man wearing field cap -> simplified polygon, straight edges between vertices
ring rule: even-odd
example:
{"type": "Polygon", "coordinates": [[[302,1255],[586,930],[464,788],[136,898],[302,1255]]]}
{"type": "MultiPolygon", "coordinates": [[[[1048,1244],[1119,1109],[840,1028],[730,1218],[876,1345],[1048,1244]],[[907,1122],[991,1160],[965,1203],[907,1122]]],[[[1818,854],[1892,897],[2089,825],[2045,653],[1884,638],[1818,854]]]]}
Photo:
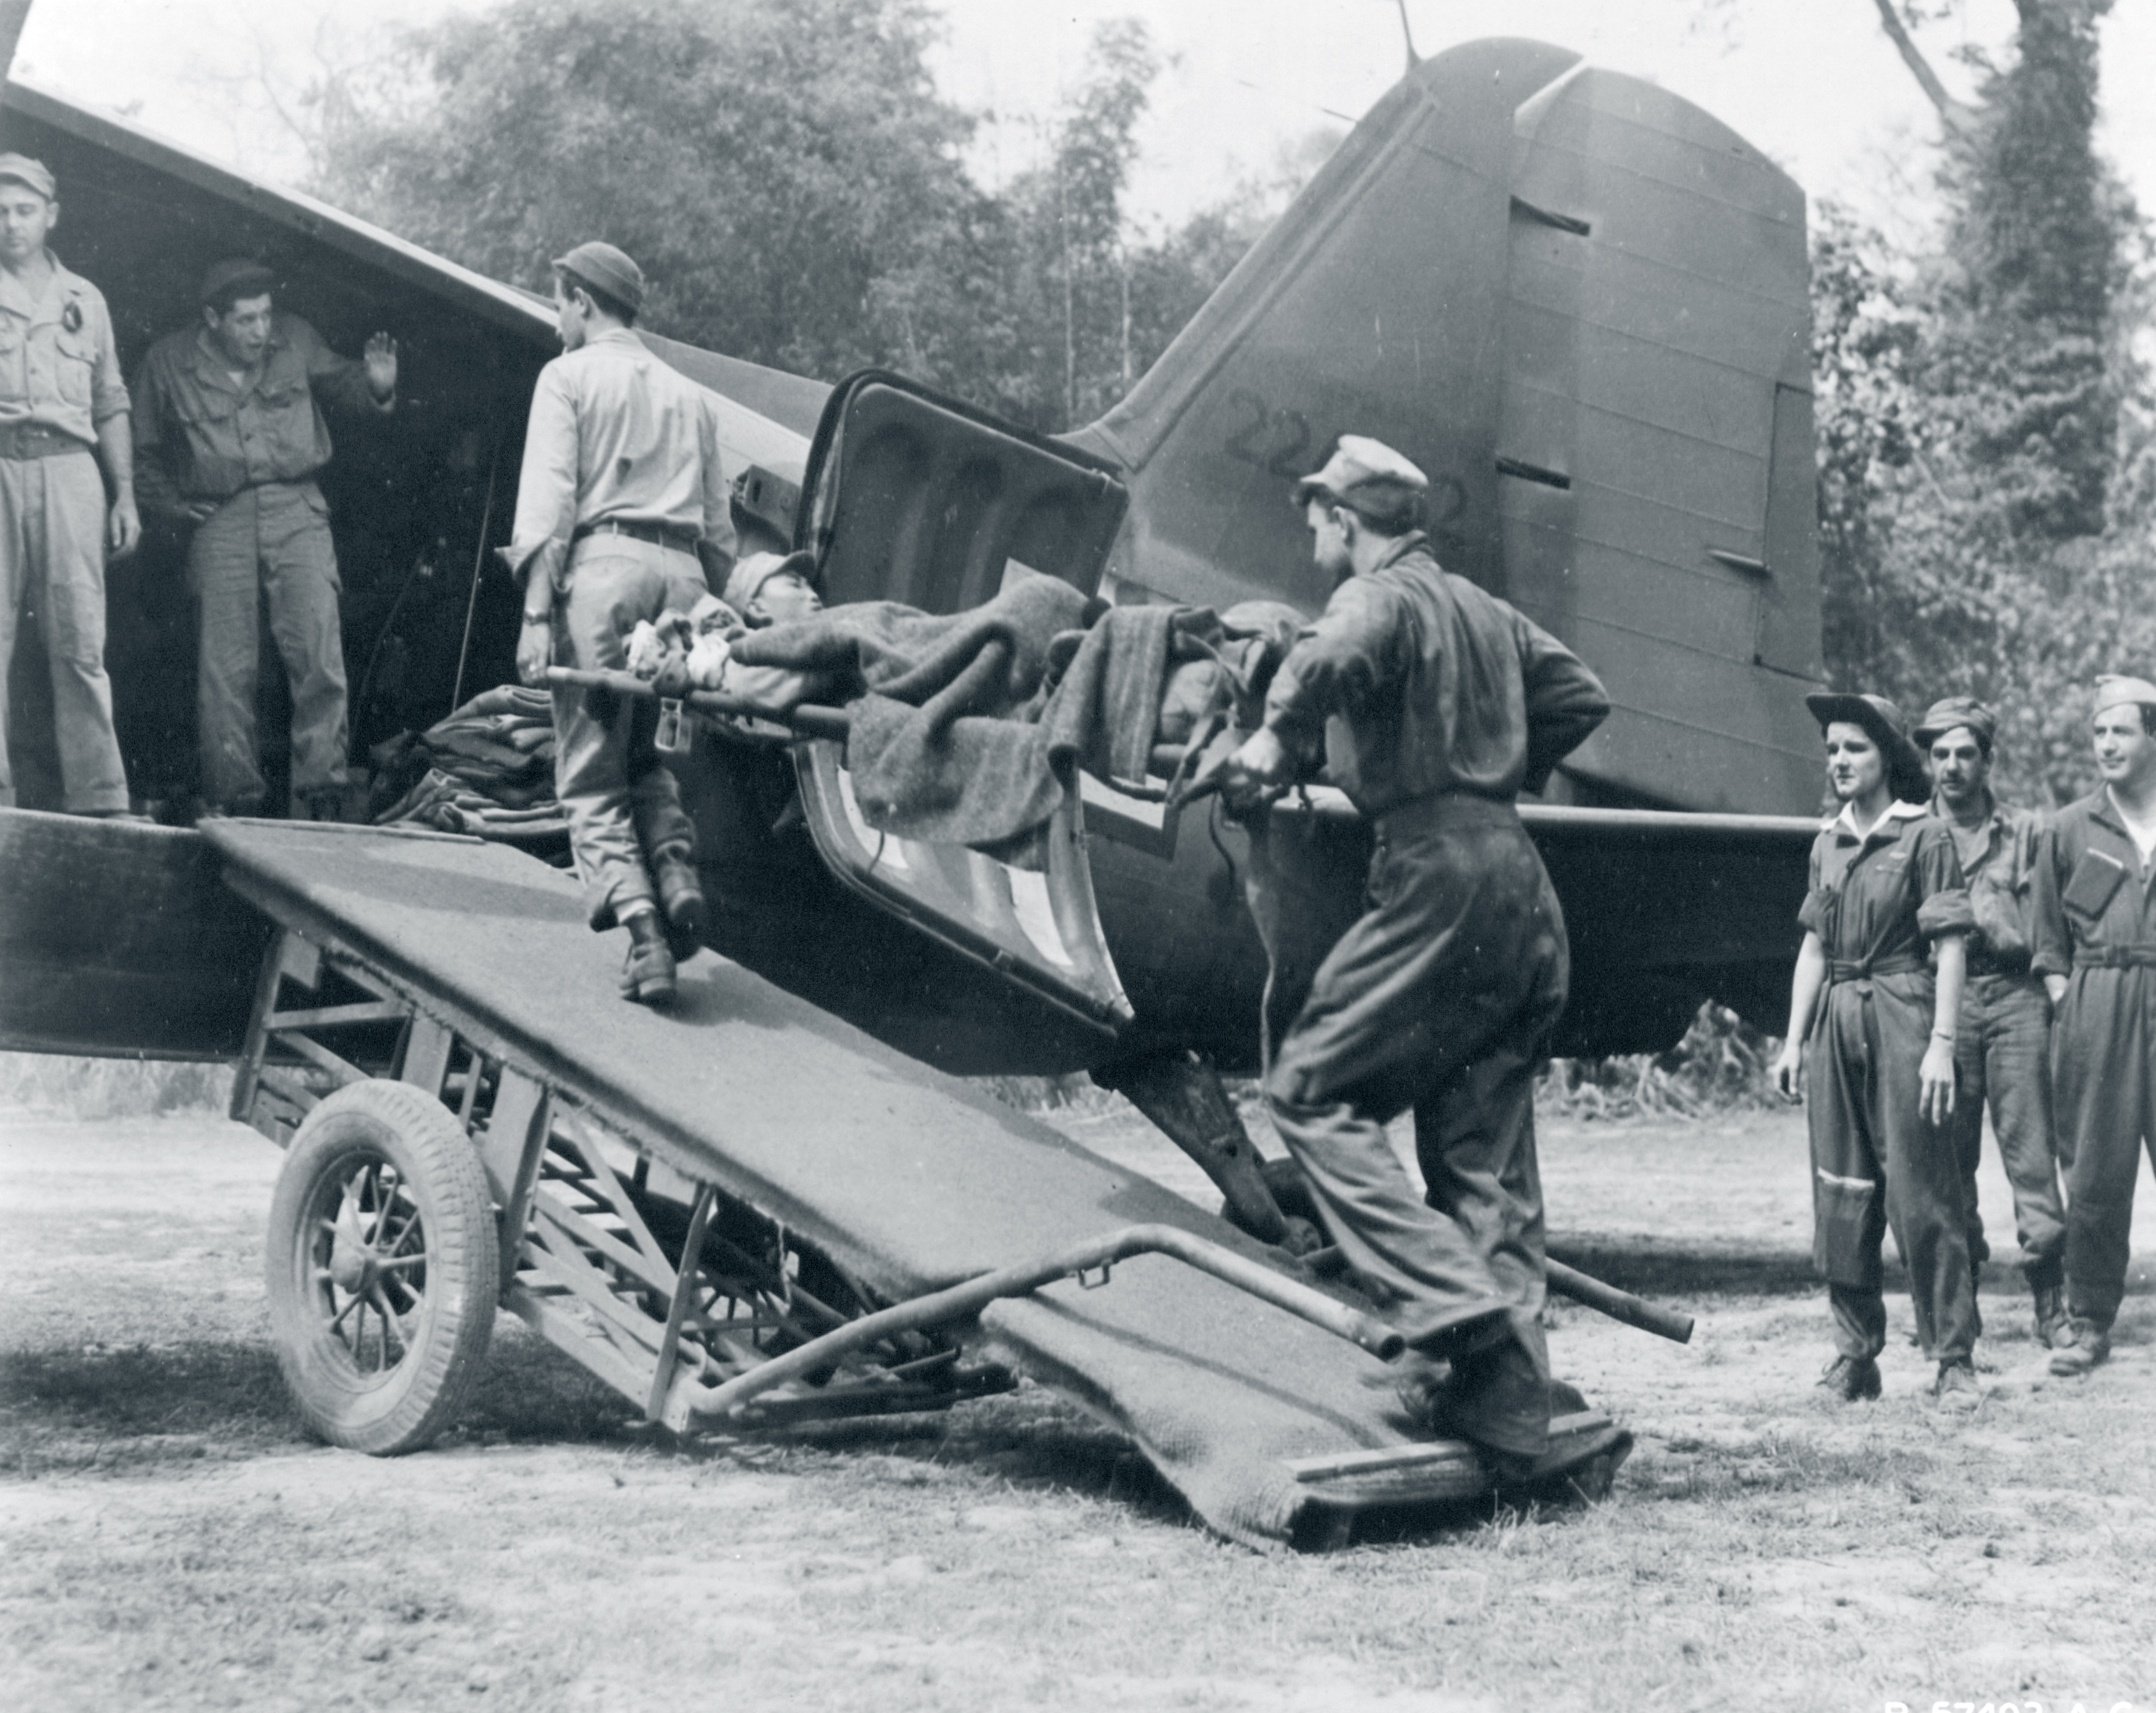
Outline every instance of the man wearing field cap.
{"type": "MultiPolygon", "coordinates": [[[[544,684],[549,664],[598,670],[624,669],[629,632],[671,608],[687,613],[708,591],[706,563],[724,577],[736,544],[710,398],[648,351],[631,330],[646,290],[641,269],[619,248],[593,241],[554,261],[557,331],[566,349],[542,372],[532,399],[508,563],[524,582],[524,618],[516,659],[526,684],[544,684]]],[[[572,844],[594,930],[625,926],[632,936],[620,991],[639,1003],[666,1004],[675,996],[675,963],[701,947],[706,908],[678,785],[655,749],[656,710],[653,702],[565,685],[554,689],[557,792],[570,820],[572,844]]]]}
{"type": "Polygon", "coordinates": [[[276,275],[245,257],[213,264],[198,287],[199,319],[153,346],[137,378],[135,433],[145,509],[189,535],[187,578],[197,613],[199,792],[206,814],[257,813],[265,793],[254,727],[261,610],[264,607],[291,693],[291,798],[316,818],[339,819],[346,782],[348,731],[338,572],[326,502],[316,480],[334,451],[321,401],[361,417],[389,414],[395,406],[398,352],[387,332],[372,334],[360,360],[339,357],[305,320],[275,306],[276,275]]]}
{"type": "MultiPolygon", "coordinates": [[[[1323,614],[1305,628],[1272,680],[1261,729],[1239,749],[1223,782],[1231,807],[1245,814],[1321,762],[1373,826],[1365,912],[1331,948],[1270,1054],[1265,1090],[1277,1130],[1308,1179],[1327,1230],[1366,1285],[1389,1302],[1411,1346],[1399,1377],[1403,1402],[1425,1424],[1482,1447],[1501,1479],[1521,1475],[1547,1445],[1552,1387],[1539,1315],[1545,1291],[1544,1232],[1532,1121],[1534,1078],[1565,1002],[1568,972],[1566,929],[1555,894],[1514,804],[1607,716],[1603,686],[1568,649],[1501,600],[1439,567],[1419,526],[1426,478],[1407,458],[1377,440],[1344,435],[1324,467],[1296,487],[1317,565],[1337,582],[1323,614]],[[1419,1197],[1386,1139],[1386,1122],[1411,1107],[1427,1197],[1419,1197]]],[[[1260,813],[1253,828],[1253,862],[1267,861],[1260,813]]]]}
{"type": "Polygon", "coordinates": [[[17,800],[8,751],[9,674],[21,623],[35,625],[44,648],[64,809],[89,815],[125,814],[129,792],[113,724],[110,685],[105,669],[105,558],[131,551],[140,537],[128,429],[129,394],[121,379],[109,311],[99,290],[64,267],[45,246],[59,216],[54,179],[41,162],[15,153],[0,154],[0,807],[17,800]]]}
{"type": "Polygon", "coordinates": [[[2022,1264],[2033,1298],[2037,1341],[2047,1346],[2066,1322],[2063,1288],[2066,1228],[2054,1147],[2050,1062],[2050,1000],[2032,971],[2031,875],[2044,818],[1998,801],[1989,786],[1997,721],[1989,707],[1969,697],[1950,697],[1935,703],[1912,735],[1926,756],[1933,782],[1932,812],[1953,836],[1974,912],[1955,1048],[1958,1090],[1951,1122],[1967,1195],[1971,1264],[1988,1257],[1975,1186],[1986,1104],[2012,1192],[2022,1264]]]}
{"type": "Polygon", "coordinates": [[[2156,685],[2140,676],[2112,676],[2099,680],[2093,695],[2092,743],[2100,782],[2094,792],[2058,811],[2041,842],[2032,877],[2035,970],[2055,1003],[2054,1062],[2060,1152],[2066,1170],[2066,1292],[2071,1321],[2054,1343],[2050,1365],[2055,1375],[2083,1375],[2108,1357],[2111,1328],[2123,1296],[2135,1178],[2144,1143],[2156,1154],[2156,685]]]}

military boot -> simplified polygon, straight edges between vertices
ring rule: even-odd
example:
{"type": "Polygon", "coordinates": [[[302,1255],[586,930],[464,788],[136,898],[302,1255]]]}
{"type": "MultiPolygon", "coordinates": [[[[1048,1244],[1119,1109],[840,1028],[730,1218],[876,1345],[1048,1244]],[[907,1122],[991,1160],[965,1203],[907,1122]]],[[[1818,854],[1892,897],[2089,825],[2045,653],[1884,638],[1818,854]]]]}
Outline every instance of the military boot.
{"type": "Polygon", "coordinates": [[[2108,1358],[2110,1342],[2107,1331],[2086,1319],[2074,1318],[2059,1332],[2049,1362],[2050,1372],[2066,1378],[2086,1374],[2108,1358]]]}
{"type": "Polygon", "coordinates": [[[658,1008],[671,1005],[676,996],[675,961],[669,947],[666,931],[656,911],[641,909],[625,921],[632,939],[621,982],[621,992],[625,998],[658,1008]]]}
{"type": "Polygon", "coordinates": [[[1876,1362],[1871,1358],[1838,1355],[1822,1373],[1817,1385],[1840,1401],[1851,1403],[1880,1398],[1882,1381],[1876,1362]]]}
{"type": "Polygon", "coordinates": [[[669,948],[676,962],[687,961],[702,949],[707,907],[698,871],[692,864],[678,861],[664,861],[656,865],[656,880],[669,948]]]}

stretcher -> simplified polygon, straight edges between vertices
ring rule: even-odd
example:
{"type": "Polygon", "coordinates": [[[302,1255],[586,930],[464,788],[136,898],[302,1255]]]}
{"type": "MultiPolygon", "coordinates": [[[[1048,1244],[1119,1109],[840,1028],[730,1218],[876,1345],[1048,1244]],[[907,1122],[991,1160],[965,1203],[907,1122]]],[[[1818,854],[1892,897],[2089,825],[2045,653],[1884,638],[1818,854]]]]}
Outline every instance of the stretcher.
{"type": "MultiPolygon", "coordinates": [[[[1490,1490],[1488,1469],[1466,1446],[1418,1439],[1389,1383],[1398,1337],[1358,1298],[1160,1187],[708,952],[682,965],[677,1006],[660,1014],[614,997],[616,946],[589,931],[571,880],[510,849],[457,835],[229,819],[205,824],[226,885],[270,922],[232,1111],[287,1148],[268,1242],[272,1318],[281,1363],[309,1426],[332,1442],[382,1454],[418,1449],[451,1423],[480,1365],[497,1305],[514,1313],[654,1420],[681,1432],[937,1408],[1033,1379],[1118,1426],[1208,1526],[1251,1544],[1342,1545],[1372,1518],[1395,1521],[1490,1490]]],[[[1601,1495],[1631,1439],[1598,1411],[1561,1417],[1539,1475],[1565,1491],[1601,1495]]]]}

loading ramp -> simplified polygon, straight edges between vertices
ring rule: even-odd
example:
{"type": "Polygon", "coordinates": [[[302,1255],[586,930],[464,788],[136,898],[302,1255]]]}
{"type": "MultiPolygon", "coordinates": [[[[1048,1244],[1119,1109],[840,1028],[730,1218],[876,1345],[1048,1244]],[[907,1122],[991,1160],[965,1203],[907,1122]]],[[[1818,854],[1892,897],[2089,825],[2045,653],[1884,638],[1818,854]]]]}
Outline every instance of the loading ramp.
{"type": "MultiPolygon", "coordinates": [[[[499,1302],[657,1419],[679,1428],[938,1408],[1030,1377],[1116,1424],[1213,1529],[1251,1544],[1341,1545],[1363,1517],[1395,1517],[1488,1490],[1484,1466],[1465,1445],[1416,1441],[1388,1382],[1385,1331],[1349,1291],[1327,1285],[1173,1194],[710,953],[682,966],[677,1006],[658,1013],[615,998],[617,945],[589,931],[569,878],[498,845],[446,835],[235,819],[204,824],[228,885],[271,922],[233,1113],[290,1149],[269,1242],[279,1352],[311,1424],[333,1440],[379,1452],[416,1449],[451,1418],[499,1302]],[[983,1300],[963,1287],[999,1273],[1020,1293],[983,1300]],[[1131,1254],[1131,1228],[1152,1228],[1152,1251],[1131,1254]]],[[[1604,1492],[1630,1439],[1598,1412],[1559,1418],[1546,1466],[1589,1494],[1604,1492]]]]}

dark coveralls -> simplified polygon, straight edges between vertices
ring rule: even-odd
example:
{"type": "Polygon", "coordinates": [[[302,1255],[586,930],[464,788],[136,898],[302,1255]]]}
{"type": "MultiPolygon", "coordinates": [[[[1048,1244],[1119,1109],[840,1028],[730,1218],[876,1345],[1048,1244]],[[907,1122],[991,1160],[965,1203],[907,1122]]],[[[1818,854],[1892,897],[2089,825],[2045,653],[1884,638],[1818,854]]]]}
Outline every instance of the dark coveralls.
{"type": "Polygon", "coordinates": [[[1810,1039],[1807,1100],[1815,1194],[1815,1267],[1827,1280],[1840,1354],[1876,1359],[1886,1342],[1881,1245],[1889,1225],[1910,1276],[1912,1307],[1920,1342],[1942,1364],[1967,1363],[1980,1328],[1968,1249],[1964,1184],[1951,1125],[1931,1124],[1921,1111],[1920,1069],[1933,1024],[1936,984],[1925,956],[1927,940],[1973,926],[1971,908],[1949,829],[1920,807],[1897,803],[1861,840],[1846,811],[1820,830],[1811,852],[1810,888],[1799,920],[1820,938],[1828,977],[1810,1039]]]}
{"type": "Polygon", "coordinates": [[[1502,1302],[1512,1331],[1546,1385],[1548,1358],[1537,1318],[1544,1296],[1543,1218],[1532,1124],[1533,1077],[1567,998],[1568,945],[1559,903],[1513,803],[1604,719],[1609,705],[1598,679],[1563,645],[1501,600],[1441,570],[1415,533],[1378,567],[1344,582],[1284,660],[1270,691],[1265,719],[1293,754],[1312,754],[1322,730],[1330,773],[1375,829],[1365,910],[1318,966],[1306,999],[1272,1053],[1266,1087],[1277,1130],[1310,1181],[1327,1229],[1359,1276],[1387,1296],[1409,1342],[1440,1351],[1449,1330],[1502,1302]],[[1386,1121],[1412,1106],[1428,1202],[1419,1198],[1385,1136],[1386,1121]]]}
{"type": "Polygon", "coordinates": [[[2061,1277],[2066,1229],[2055,1151],[2050,1051],[2051,1005],[2040,978],[2031,973],[2030,887],[2043,819],[2032,812],[1997,804],[1984,825],[1966,833],[1940,817],[1953,835],[1977,926],[1968,943],[1968,966],[1956,1041],[1957,1100],[1951,1122],[1964,1181],[1969,1248],[1974,1262],[1989,1258],[1974,1182],[1980,1160],[1982,1122],[1987,1103],[2014,1201],[2018,1241],[2029,1283],[2035,1289],[2055,1287],[2061,1277]]]}
{"type": "Polygon", "coordinates": [[[2058,812],[2040,848],[2033,878],[2036,974],[2066,976],[2069,983],[2056,1013],[2053,1051],[2061,1152],[2067,1157],[2066,1296],[2070,1314],[2107,1331],[2114,1320],[2123,1294],[2135,1178],[2143,1142],[2156,1154],[2156,866],[2144,871],[2136,848],[2103,788],[2058,812]]]}

